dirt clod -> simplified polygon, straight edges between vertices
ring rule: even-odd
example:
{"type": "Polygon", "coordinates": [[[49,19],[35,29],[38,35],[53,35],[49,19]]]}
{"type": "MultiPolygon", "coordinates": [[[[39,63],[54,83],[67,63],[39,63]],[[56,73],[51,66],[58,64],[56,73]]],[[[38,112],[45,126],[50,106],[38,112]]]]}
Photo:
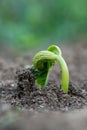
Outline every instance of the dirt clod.
{"type": "Polygon", "coordinates": [[[32,93],[34,88],[33,87],[35,83],[35,80],[34,71],[31,67],[31,69],[26,69],[22,68],[16,71],[17,87],[18,95],[19,97],[23,95],[22,94],[26,95],[24,94],[27,92],[29,96],[31,91],[32,93]]]}

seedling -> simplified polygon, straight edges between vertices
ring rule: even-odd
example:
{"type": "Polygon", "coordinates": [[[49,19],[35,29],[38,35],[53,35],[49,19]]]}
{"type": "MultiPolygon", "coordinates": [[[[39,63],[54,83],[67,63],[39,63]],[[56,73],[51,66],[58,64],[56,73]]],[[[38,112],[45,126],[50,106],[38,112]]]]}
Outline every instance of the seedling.
{"type": "Polygon", "coordinates": [[[53,64],[56,62],[58,62],[60,66],[62,73],[62,81],[61,88],[63,91],[67,93],[68,92],[69,82],[69,73],[67,65],[65,61],[62,56],[62,53],[59,47],[55,45],[51,45],[53,46],[50,46],[47,50],[38,52],[34,57],[33,60],[32,68],[35,70],[36,83],[38,84],[40,88],[42,88],[46,86],[49,74],[49,71],[52,70],[53,64]]]}

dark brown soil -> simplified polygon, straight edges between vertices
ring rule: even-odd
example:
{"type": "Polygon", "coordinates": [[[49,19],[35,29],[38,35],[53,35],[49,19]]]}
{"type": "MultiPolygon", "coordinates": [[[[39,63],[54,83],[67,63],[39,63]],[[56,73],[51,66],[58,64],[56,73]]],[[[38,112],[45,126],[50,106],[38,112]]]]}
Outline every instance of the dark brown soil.
{"type": "Polygon", "coordinates": [[[32,64],[32,57],[33,57],[35,53],[34,54],[30,54],[30,53],[23,56],[18,56],[13,54],[12,52],[4,50],[1,49],[0,54],[0,130],[18,130],[43,130],[52,130],[50,129],[57,130],[79,130],[81,129],[86,130],[87,128],[87,74],[87,44],[85,41],[84,43],[72,44],[73,45],[60,46],[62,50],[64,58],[66,61],[68,65],[70,74],[70,79],[69,90],[68,94],[64,93],[60,88],[61,82],[61,72],[59,66],[55,64],[51,73],[50,74],[48,82],[44,89],[40,89],[35,83],[34,70],[30,69],[25,69],[24,66],[27,65],[32,64]],[[60,113],[63,112],[65,113],[60,113]]]}
{"type": "Polygon", "coordinates": [[[87,66],[86,67],[87,59],[86,61],[87,52],[86,48],[87,48],[86,44],[78,44],[74,47],[75,46],[68,46],[67,48],[63,46],[63,49],[62,47],[64,57],[66,60],[67,61],[70,73],[70,79],[69,90],[68,94],[64,93],[60,88],[61,82],[61,74],[60,69],[58,65],[55,65],[53,70],[50,75],[50,77],[48,81],[48,84],[44,87],[46,88],[40,89],[35,83],[34,70],[30,69],[24,69],[24,65],[27,65],[28,61],[30,64],[32,59],[32,56],[29,55],[19,58],[18,57],[13,59],[10,58],[6,59],[5,57],[0,59],[0,79],[1,77],[0,86],[0,98],[1,102],[5,102],[11,104],[15,109],[16,107],[19,109],[28,109],[28,110],[32,109],[40,111],[46,111],[50,110],[55,111],[59,110],[63,111],[67,111],[76,109],[80,109],[87,105],[87,78],[86,80],[87,72],[86,74],[87,66]],[[15,77],[16,75],[16,79],[15,77]]]}

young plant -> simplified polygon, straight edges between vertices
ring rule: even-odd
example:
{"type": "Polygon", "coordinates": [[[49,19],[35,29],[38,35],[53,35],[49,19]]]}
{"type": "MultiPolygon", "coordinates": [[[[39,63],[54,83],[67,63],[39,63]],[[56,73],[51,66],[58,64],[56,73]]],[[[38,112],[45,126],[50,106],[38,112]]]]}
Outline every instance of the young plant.
{"type": "Polygon", "coordinates": [[[33,60],[33,64],[32,66],[34,69],[35,70],[36,82],[40,87],[41,88],[45,87],[46,84],[48,79],[49,72],[52,68],[54,63],[57,62],[59,63],[62,73],[62,80],[61,89],[65,92],[67,93],[68,92],[69,82],[69,73],[67,65],[65,61],[62,56],[62,53],[59,47],[55,45],[53,45],[49,47],[48,50],[38,52],[34,57],[33,60]]]}

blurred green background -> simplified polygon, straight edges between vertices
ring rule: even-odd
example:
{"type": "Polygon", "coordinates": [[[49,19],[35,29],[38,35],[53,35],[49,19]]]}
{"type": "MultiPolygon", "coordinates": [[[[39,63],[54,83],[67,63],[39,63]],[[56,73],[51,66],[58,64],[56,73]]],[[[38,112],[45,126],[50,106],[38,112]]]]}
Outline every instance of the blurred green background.
{"type": "Polygon", "coordinates": [[[85,37],[86,39],[87,31],[87,0],[0,0],[0,45],[5,45],[14,47],[18,48],[29,49],[35,48],[40,46],[44,46],[49,44],[60,43],[65,42],[69,40],[77,39],[85,37]]]}

